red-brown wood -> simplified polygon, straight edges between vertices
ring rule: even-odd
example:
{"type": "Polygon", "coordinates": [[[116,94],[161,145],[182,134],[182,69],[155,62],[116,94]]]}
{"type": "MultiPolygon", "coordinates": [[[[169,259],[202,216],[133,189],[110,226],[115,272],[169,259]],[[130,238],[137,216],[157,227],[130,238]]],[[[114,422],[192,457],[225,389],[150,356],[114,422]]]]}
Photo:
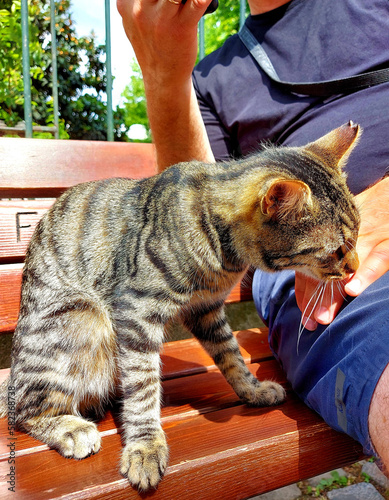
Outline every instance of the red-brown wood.
{"type": "MultiPolygon", "coordinates": [[[[163,374],[165,380],[190,375],[196,374],[217,369],[212,360],[195,338],[184,340],[164,343],[161,354],[162,358],[163,374]]],[[[268,332],[267,328],[252,328],[252,329],[237,331],[235,334],[240,346],[241,352],[246,364],[255,363],[261,361],[266,361],[273,358],[268,342],[268,332]]]]}
{"type": "Polygon", "coordinates": [[[0,262],[22,262],[25,256],[28,244],[36,226],[42,216],[53,203],[55,199],[40,199],[36,200],[0,200],[0,262]]]}
{"type": "Polygon", "coordinates": [[[56,196],[69,187],[81,182],[112,177],[123,177],[140,178],[147,177],[156,173],[156,168],[154,148],[152,144],[144,144],[91,141],[74,141],[34,139],[0,138],[0,198],[7,198],[39,196],[56,196]]]}
{"type": "MultiPolygon", "coordinates": [[[[360,448],[354,447],[347,436],[340,435],[331,430],[314,414],[293,396],[281,409],[256,409],[238,406],[212,413],[212,418],[207,414],[186,419],[164,426],[170,448],[170,466],[157,491],[149,495],[156,499],[213,500],[220,497],[227,499],[239,499],[265,492],[281,484],[288,484],[361,458],[360,448]]],[[[16,460],[16,493],[11,495],[4,487],[0,498],[36,499],[71,498],[142,498],[118,472],[121,444],[119,434],[103,436],[102,450],[96,455],[79,462],[62,458],[53,450],[44,450],[19,456],[16,460]]],[[[9,464],[4,460],[0,465],[0,475],[4,477],[9,471],[9,464]]]]}
{"type": "Polygon", "coordinates": [[[16,326],[20,303],[20,295],[22,272],[23,265],[21,264],[0,265],[0,333],[15,331],[14,330],[16,326]]]}
{"type": "MultiPolygon", "coordinates": [[[[362,456],[361,448],[348,437],[334,432],[314,413],[304,405],[289,390],[287,402],[279,407],[258,409],[242,405],[219,372],[206,364],[207,373],[179,377],[189,372],[183,367],[177,370],[174,360],[178,349],[171,343],[164,348],[165,368],[177,377],[164,381],[164,405],[162,409],[162,419],[170,447],[170,462],[167,474],[152,497],[156,499],[213,499],[222,496],[226,499],[246,498],[357,460],[362,456]]],[[[82,461],[66,460],[39,442],[19,432],[10,441],[5,420],[0,421],[0,478],[9,473],[9,442],[16,441],[17,456],[16,463],[17,485],[15,494],[7,491],[6,484],[0,484],[0,498],[43,499],[50,498],[142,498],[149,495],[138,495],[119,474],[118,467],[121,445],[114,420],[110,414],[99,426],[103,439],[102,450],[94,456],[82,461]]],[[[273,360],[250,365],[250,370],[262,379],[276,374],[275,379],[287,385],[284,376],[273,360]]],[[[205,362],[193,352],[191,364],[201,364],[205,362]]],[[[255,345],[255,340],[260,334],[252,331],[249,345],[255,345]]],[[[182,350],[192,341],[181,341],[182,350]]]]}

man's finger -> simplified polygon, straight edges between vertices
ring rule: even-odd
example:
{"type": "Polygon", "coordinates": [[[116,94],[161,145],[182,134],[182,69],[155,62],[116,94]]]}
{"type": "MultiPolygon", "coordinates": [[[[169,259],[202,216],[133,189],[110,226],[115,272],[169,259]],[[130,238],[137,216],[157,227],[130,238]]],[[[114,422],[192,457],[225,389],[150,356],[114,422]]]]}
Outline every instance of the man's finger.
{"type": "Polygon", "coordinates": [[[352,278],[345,287],[346,293],[351,296],[357,296],[364,291],[367,287],[386,273],[389,269],[389,241],[385,240],[373,249],[366,259],[365,258],[352,278]]]}
{"type": "Polygon", "coordinates": [[[306,329],[312,331],[316,329],[318,323],[326,325],[332,322],[342,305],[344,300],[344,282],[333,282],[326,285],[322,284],[318,281],[296,272],[295,289],[296,299],[298,306],[302,313],[302,323],[306,329]]]}
{"type": "Polygon", "coordinates": [[[339,283],[340,289],[336,286],[335,290],[330,288],[336,285],[332,284],[331,287],[327,287],[324,293],[323,302],[318,305],[314,312],[314,317],[317,322],[324,325],[330,324],[335,318],[342,305],[344,300],[343,295],[343,285],[339,283]]]}

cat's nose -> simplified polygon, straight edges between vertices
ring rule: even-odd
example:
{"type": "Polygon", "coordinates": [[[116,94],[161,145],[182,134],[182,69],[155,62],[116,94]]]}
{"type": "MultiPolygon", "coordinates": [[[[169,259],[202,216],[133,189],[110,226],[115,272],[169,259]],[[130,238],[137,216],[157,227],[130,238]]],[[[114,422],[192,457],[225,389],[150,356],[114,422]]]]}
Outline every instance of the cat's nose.
{"type": "Polygon", "coordinates": [[[359,261],[358,256],[355,250],[353,251],[349,251],[345,254],[343,262],[344,262],[344,271],[348,274],[350,274],[355,273],[359,266],[359,261]]]}

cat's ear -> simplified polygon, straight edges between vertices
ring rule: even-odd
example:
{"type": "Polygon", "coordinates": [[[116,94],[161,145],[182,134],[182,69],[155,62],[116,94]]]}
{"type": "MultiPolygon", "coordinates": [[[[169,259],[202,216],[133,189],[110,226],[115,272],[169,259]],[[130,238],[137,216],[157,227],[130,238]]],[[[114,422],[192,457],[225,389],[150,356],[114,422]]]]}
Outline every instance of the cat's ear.
{"type": "Polygon", "coordinates": [[[273,219],[281,220],[286,218],[296,220],[303,214],[307,206],[311,204],[311,191],[308,185],[301,181],[297,180],[277,179],[268,187],[267,191],[263,197],[261,203],[261,209],[263,214],[273,219]]]}
{"type": "Polygon", "coordinates": [[[355,147],[362,132],[361,126],[350,121],[349,123],[345,124],[306,146],[304,149],[323,159],[327,165],[334,168],[342,169],[348,158],[351,152],[355,147]]]}

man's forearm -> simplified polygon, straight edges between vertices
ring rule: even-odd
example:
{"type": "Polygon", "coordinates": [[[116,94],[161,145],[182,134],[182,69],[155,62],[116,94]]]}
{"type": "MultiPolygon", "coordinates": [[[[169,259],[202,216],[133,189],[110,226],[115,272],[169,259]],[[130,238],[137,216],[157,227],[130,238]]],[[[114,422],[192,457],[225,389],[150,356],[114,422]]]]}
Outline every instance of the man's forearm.
{"type": "Polygon", "coordinates": [[[156,148],[158,170],[161,171],[173,164],[194,159],[213,163],[214,159],[205,128],[200,112],[193,86],[191,82],[175,90],[162,88],[156,89],[148,88],[145,81],[148,114],[150,122],[153,140],[156,148]]]}

